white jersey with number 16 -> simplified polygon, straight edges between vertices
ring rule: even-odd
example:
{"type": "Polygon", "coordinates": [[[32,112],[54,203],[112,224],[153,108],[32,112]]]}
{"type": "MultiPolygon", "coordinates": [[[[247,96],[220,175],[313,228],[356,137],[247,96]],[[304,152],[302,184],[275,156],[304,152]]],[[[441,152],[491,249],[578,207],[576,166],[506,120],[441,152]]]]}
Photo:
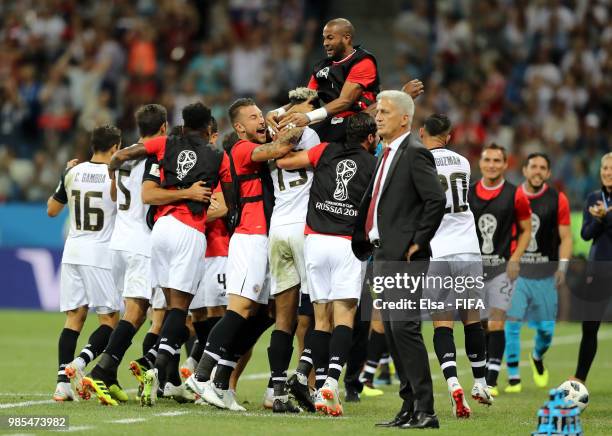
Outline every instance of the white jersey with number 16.
{"type": "Polygon", "coordinates": [[[115,204],[110,196],[111,180],[108,174],[108,166],[104,163],[83,162],[65,172],[53,197],[58,201],[68,205],[70,216],[70,230],[65,244],[62,263],[94,266],[107,269],[111,269],[111,262],[109,244],[114,226],[116,211],[115,204]]]}

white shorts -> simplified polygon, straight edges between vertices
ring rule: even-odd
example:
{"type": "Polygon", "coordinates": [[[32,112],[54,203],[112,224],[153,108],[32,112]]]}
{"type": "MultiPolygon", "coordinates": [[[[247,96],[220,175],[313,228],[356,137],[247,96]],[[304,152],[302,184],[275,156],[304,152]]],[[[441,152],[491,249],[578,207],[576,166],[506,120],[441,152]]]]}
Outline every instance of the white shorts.
{"type": "Polygon", "coordinates": [[[227,257],[223,256],[217,257],[209,257],[204,259],[204,274],[199,284],[197,292],[190,305],[189,309],[197,309],[205,307],[227,306],[226,285],[226,269],[227,257]]]}
{"type": "Polygon", "coordinates": [[[203,262],[206,246],[206,239],[204,234],[170,216],[163,216],[158,219],[153,228],[151,239],[152,244],[151,255],[152,285],[172,289],[192,294],[195,294],[202,275],[203,262]]]}
{"type": "Polygon", "coordinates": [[[295,223],[271,227],[269,237],[269,264],[271,280],[271,294],[275,295],[300,284],[301,293],[308,294],[304,254],[304,223],[295,223]]]}
{"type": "Polygon", "coordinates": [[[150,300],[152,295],[151,276],[151,258],[144,255],[121,250],[112,250],[112,265],[111,270],[113,278],[117,291],[125,298],[138,298],[150,300]]]}
{"type": "Polygon", "coordinates": [[[227,273],[227,293],[230,294],[240,295],[252,301],[262,304],[267,304],[269,297],[269,286],[265,286],[268,264],[268,237],[265,235],[257,235],[234,233],[230,240],[226,271],[227,273]]]}
{"type": "Polygon", "coordinates": [[[453,311],[457,308],[457,301],[467,299],[478,300],[484,303],[485,298],[484,296],[485,292],[481,285],[475,280],[480,277],[482,281],[483,273],[482,259],[480,253],[455,253],[431,259],[429,265],[427,276],[431,279],[426,282],[429,284],[423,287],[423,298],[436,303],[444,303],[444,308],[436,308],[428,310],[431,313],[453,311]],[[453,279],[455,285],[447,285],[449,277],[453,279]],[[433,280],[434,276],[440,280],[433,280]],[[469,283],[469,285],[465,285],[461,283],[469,283]],[[470,277],[472,280],[465,280],[470,277]]]}
{"type": "Polygon", "coordinates": [[[167,303],[162,289],[158,287],[157,287],[153,289],[153,296],[150,302],[152,309],[157,310],[162,309],[166,309],[167,307],[167,303]]]}
{"type": "Polygon", "coordinates": [[[63,263],[61,266],[60,299],[60,310],[63,312],[76,309],[83,306],[88,306],[95,309],[98,314],[106,314],[115,312],[120,310],[121,300],[121,295],[116,289],[110,269],[106,269],[85,265],[79,265],[63,263]]]}
{"type": "Polygon", "coordinates": [[[324,303],[330,301],[344,299],[360,299],[362,287],[362,262],[354,256],[351,246],[351,240],[336,236],[313,234],[306,236],[304,248],[307,276],[311,302],[324,303]]]}
{"type": "Polygon", "coordinates": [[[505,313],[510,308],[512,297],[516,282],[510,280],[505,272],[500,274],[485,282],[485,306],[487,309],[487,316],[490,308],[495,308],[503,310],[505,313]]]}

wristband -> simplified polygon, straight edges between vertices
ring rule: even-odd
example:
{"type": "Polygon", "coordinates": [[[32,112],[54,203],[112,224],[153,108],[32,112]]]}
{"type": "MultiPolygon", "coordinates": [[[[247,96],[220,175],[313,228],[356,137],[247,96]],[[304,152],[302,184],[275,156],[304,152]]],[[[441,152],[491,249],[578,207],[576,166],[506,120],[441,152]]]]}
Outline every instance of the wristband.
{"type": "Polygon", "coordinates": [[[305,114],[308,118],[310,123],[314,123],[316,122],[323,121],[327,116],[327,110],[324,108],[326,107],[322,107],[305,114]]]}
{"type": "Polygon", "coordinates": [[[560,259],[558,263],[558,266],[557,271],[559,271],[565,273],[566,273],[569,265],[569,259],[560,259]]]}
{"type": "Polygon", "coordinates": [[[280,107],[276,109],[272,112],[275,112],[277,117],[281,117],[282,116],[286,113],[286,109],[284,107],[280,107]]]}

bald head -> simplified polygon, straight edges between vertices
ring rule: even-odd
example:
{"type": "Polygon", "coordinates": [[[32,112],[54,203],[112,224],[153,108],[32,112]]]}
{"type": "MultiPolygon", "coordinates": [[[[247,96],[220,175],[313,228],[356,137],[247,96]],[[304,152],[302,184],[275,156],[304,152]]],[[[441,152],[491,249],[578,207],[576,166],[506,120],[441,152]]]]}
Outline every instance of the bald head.
{"type": "Polygon", "coordinates": [[[336,27],[337,31],[343,34],[347,34],[353,37],[355,33],[355,29],[350,21],[344,18],[338,18],[330,20],[325,27],[336,27]]]}
{"type": "Polygon", "coordinates": [[[329,21],[325,26],[323,30],[323,43],[327,56],[335,60],[339,60],[349,55],[353,50],[353,42],[352,42],[355,31],[353,25],[346,18],[337,18],[329,21]]]}

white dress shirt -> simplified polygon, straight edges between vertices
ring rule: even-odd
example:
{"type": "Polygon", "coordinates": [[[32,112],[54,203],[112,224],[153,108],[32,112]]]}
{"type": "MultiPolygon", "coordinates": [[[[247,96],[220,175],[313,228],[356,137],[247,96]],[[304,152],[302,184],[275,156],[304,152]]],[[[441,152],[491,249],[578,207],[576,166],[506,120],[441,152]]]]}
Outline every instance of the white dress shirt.
{"type": "Polygon", "coordinates": [[[381,171],[382,171],[382,177],[374,211],[373,222],[373,226],[368,235],[370,242],[380,239],[378,228],[377,211],[378,213],[378,205],[383,189],[389,168],[400,145],[407,137],[411,133],[409,131],[394,140],[389,144],[387,146],[390,150],[387,158],[384,164],[379,167],[376,176],[374,184],[375,185],[381,171]]]}

